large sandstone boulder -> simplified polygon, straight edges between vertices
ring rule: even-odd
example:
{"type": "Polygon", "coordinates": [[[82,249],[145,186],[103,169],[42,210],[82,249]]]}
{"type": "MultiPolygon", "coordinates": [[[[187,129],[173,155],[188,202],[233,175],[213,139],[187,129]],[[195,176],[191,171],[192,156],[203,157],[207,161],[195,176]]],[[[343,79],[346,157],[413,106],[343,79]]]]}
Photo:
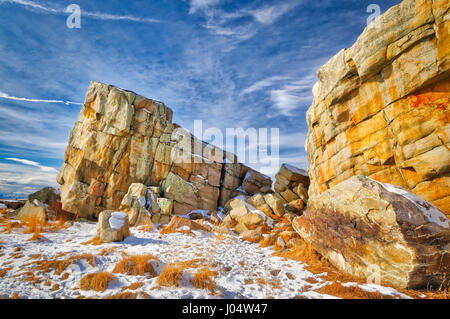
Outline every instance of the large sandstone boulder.
{"type": "Polygon", "coordinates": [[[82,217],[93,218],[106,209],[118,210],[132,183],[139,183],[159,190],[157,194],[173,200],[173,213],[183,215],[195,209],[215,210],[217,206],[223,204],[242,190],[250,194],[270,191],[269,180],[264,176],[239,163],[235,155],[221,150],[199,140],[190,133],[172,122],[172,111],[161,102],[145,98],[137,94],[108,85],[92,81],[78,119],[70,134],[63,165],[57,177],[60,187],[63,209],[82,217]]]}
{"type": "Polygon", "coordinates": [[[317,251],[325,257],[340,270],[355,277],[402,288],[421,288],[429,285],[438,286],[450,277],[450,226],[448,218],[435,206],[400,187],[380,183],[364,176],[355,176],[312,198],[302,216],[294,219],[293,226],[300,236],[315,247],[317,251]]]}
{"type": "Polygon", "coordinates": [[[310,194],[318,194],[355,175],[365,175],[381,182],[397,185],[407,189],[439,207],[445,214],[450,215],[450,116],[449,104],[450,94],[450,51],[448,10],[450,6],[450,1],[414,0],[405,0],[398,5],[393,7],[367,27],[352,47],[341,51],[318,71],[319,80],[313,88],[314,101],[307,113],[308,133],[306,147],[309,163],[308,173],[311,179],[310,194]]]}
{"type": "Polygon", "coordinates": [[[16,217],[16,219],[25,222],[28,220],[35,220],[39,222],[41,224],[45,224],[45,223],[47,219],[47,212],[46,205],[41,203],[36,200],[32,201],[27,201],[23,207],[21,208],[16,217]]]}
{"type": "Polygon", "coordinates": [[[100,213],[97,225],[97,237],[103,242],[118,242],[123,241],[126,237],[130,236],[129,223],[128,215],[125,213],[116,211],[108,210],[100,213]]]}
{"type": "Polygon", "coordinates": [[[29,195],[28,199],[23,207],[21,207],[17,214],[16,219],[23,221],[23,222],[30,219],[36,219],[42,224],[46,222],[46,220],[52,220],[62,218],[67,219],[73,216],[61,209],[62,205],[60,200],[59,191],[51,187],[46,187],[38,191],[29,195]]]}

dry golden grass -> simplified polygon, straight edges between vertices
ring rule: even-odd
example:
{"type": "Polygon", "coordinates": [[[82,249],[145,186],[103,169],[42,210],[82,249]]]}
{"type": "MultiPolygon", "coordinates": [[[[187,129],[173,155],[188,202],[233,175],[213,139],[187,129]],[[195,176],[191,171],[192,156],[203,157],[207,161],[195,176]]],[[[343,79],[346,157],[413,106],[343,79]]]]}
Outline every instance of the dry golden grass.
{"type": "MultiPolygon", "coordinates": [[[[302,240],[299,240],[297,245],[287,250],[283,250],[274,252],[273,255],[302,262],[307,265],[305,268],[312,273],[317,274],[327,272],[329,276],[334,275],[341,276],[333,266],[323,257],[316,251],[312,245],[310,245],[302,240]]],[[[348,279],[347,275],[345,279],[348,279]]]]}
{"type": "Polygon", "coordinates": [[[42,258],[42,255],[40,254],[33,254],[29,256],[28,255],[29,260],[38,259],[42,258]]]}
{"type": "Polygon", "coordinates": [[[66,272],[67,273],[63,273],[61,276],[61,280],[63,280],[63,281],[68,279],[69,278],[69,274],[66,272]]]}
{"type": "Polygon", "coordinates": [[[10,299],[21,299],[21,298],[18,294],[14,292],[10,297],[10,299]]]}
{"type": "Polygon", "coordinates": [[[46,286],[51,286],[52,283],[48,278],[44,283],[43,285],[46,286]]]}
{"type": "Polygon", "coordinates": [[[219,273],[216,271],[212,271],[209,267],[205,267],[198,270],[197,271],[194,275],[191,281],[194,287],[201,289],[209,289],[209,290],[211,294],[215,294],[215,289],[217,288],[214,279],[214,277],[218,276],[219,273]]]}
{"type": "Polygon", "coordinates": [[[263,278],[257,278],[256,280],[259,284],[264,285],[268,284],[267,283],[263,278]]]}
{"type": "Polygon", "coordinates": [[[118,263],[116,265],[113,270],[113,273],[121,273],[134,276],[143,276],[148,272],[152,277],[156,277],[156,273],[150,261],[159,259],[151,254],[146,254],[144,255],[138,255],[130,256],[124,255],[123,259],[118,263]]]}
{"type": "Polygon", "coordinates": [[[31,237],[26,241],[30,241],[43,240],[45,239],[45,237],[41,235],[39,231],[35,231],[35,232],[32,237],[31,237]]]}
{"type": "Polygon", "coordinates": [[[81,278],[80,283],[80,289],[85,290],[94,290],[100,292],[101,292],[105,291],[108,287],[109,283],[115,280],[115,278],[111,273],[107,272],[100,272],[96,273],[88,274],[81,278]]]}
{"type": "Polygon", "coordinates": [[[339,282],[335,281],[322,287],[316,290],[316,292],[330,295],[338,297],[345,299],[393,299],[389,296],[385,296],[378,292],[368,292],[363,290],[357,286],[351,286],[345,287],[339,282]]]}
{"type": "Polygon", "coordinates": [[[100,256],[104,256],[116,251],[119,248],[117,247],[111,247],[109,248],[104,248],[100,251],[98,255],[100,256]]]}
{"type": "Polygon", "coordinates": [[[60,289],[60,285],[58,284],[54,284],[52,287],[52,291],[56,291],[60,289]]]}
{"type": "Polygon", "coordinates": [[[20,278],[20,277],[25,276],[25,278],[22,278],[20,280],[32,283],[33,285],[41,283],[41,279],[35,276],[35,274],[31,271],[26,271],[28,272],[21,273],[15,276],[16,277],[20,278]]]}
{"type": "Polygon", "coordinates": [[[117,293],[117,294],[106,297],[106,299],[135,299],[138,297],[139,293],[131,292],[127,291],[125,292],[117,293]]]}
{"type": "Polygon", "coordinates": [[[34,234],[39,233],[44,230],[44,229],[46,222],[39,219],[37,215],[34,215],[24,220],[24,226],[26,227],[24,231],[25,234],[29,234],[33,233],[34,234]]]}
{"type": "Polygon", "coordinates": [[[137,282],[133,283],[128,286],[126,286],[121,288],[122,291],[129,290],[135,290],[140,288],[144,285],[143,284],[142,282],[137,282]]]}
{"type": "Polygon", "coordinates": [[[84,245],[99,245],[103,243],[97,236],[95,236],[89,240],[80,244],[84,245]]]}
{"type": "Polygon", "coordinates": [[[145,224],[141,225],[138,229],[139,231],[148,232],[152,231],[154,230],[152,222],[148,220],[146,220],[145,224]]]}
{"type": "Polygon", "coordinates": [[[184,268],[178,264],[176,263],[174,264],[170,264],[166,266],[158,277],[156,282],[161,286],[171,287],[172,286],[178,287],[180,281],[182,277],[183,270],[184,268]]]}
{"type": "Polygon", "coordinates": [[[78,261],[83,259],[87,261],[91,266],[95,267],[95,256],[86,252],[85,254],[70,256],[69,258],[60,260],[40,260],[32,262],[24,266],[30,265],[34,265],[36,270],[41,271],[44,273],[48,273],[49,272],[54,271],[55,274],[59,275],[63,273],[70,265],[78,261]]]}
{"type": "Polygon", "coordinates": [[[8,271],[13,269],[13,267],[7,267],[9,268],[1,269],[0,272],[0,278],[3,278],[6,274],[8,271]]]}

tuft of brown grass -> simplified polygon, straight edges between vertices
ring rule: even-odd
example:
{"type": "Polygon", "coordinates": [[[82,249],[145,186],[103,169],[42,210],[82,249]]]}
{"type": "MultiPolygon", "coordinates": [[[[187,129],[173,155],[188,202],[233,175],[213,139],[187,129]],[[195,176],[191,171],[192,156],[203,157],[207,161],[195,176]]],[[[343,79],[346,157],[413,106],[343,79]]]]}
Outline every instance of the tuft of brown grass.
{"type": "Polygon", "coordinates": [[[88,274],[81,278],[80,283],[80,289],[85,290],[94,290],[100,292],[101,292],[105,291],[108,287],[109,283],[115,280],[115,278],[111,273],[107,272],[97,272],[99,273],[94,273],[88,274]]]}
{"type": "Polygon", "coordinates": [[[139,231],[148,232],[152,231],[154,230],[152,222],[150,220],[146,220],[145,224],[141,225],[138,229],[139,231]]]}
{"type": "Polygon", "coordinates": [[[326,285],[314,291],[322,294],[326,294],[338,297],[345,299],[392,299],[392,297],[383,295],[379,292],[368,292],[361,289],[360,287],[352,285],[350,286],[344,286],[339,282],[335,281],[326,285]]]}
{"type": "MultiPolygon", "coordinates": [[[[83,254],[71,256],[66,259],[58,260],[40,260],[29,263],[28,265],[34,265],[36,270],[46,273],[53,271],[57,275],[61,274],[72,264],[78,261],[83,259],[87,261],[91,266],[95,267],[95,256],[88,253],[83,254]]],[[[61,253],[57,255],[64,254],[65,253],[61,253]]]]}
{"type": "Polygon", "coordinates": [[[272,246],[274,245],[276,241],[276,237],[274,236],[265,236],[267,237],[263,237],[259,243],[259,246],[262,247],[267,247],[272,246]]]}
{"type": "Polygon", "coordinates": [[[129,290],[135,290],[140,288],[144,285],[143,284],[142,282],[137,282],[133,283],[128,286],[126,286],[121,288],[122,291],[129,290]]]}
{"type": "Polygon", "coordinates": [[[215,282],[213,278],[219,275],[217,274],[220,274],[216,271],[212,271],[209,267],[198,269],[191,280],[191,284],[192,283],[194,287],[201,289],[209,289],[209,290],[211,294],[215,294],[215,289],[217,288],[215,282]]]}
{"type": "Polygon", "coordinates": [[[267,283],[263,278],[257,278],[256,280],[259,284],[264,285],[268,284],[267,283]]]}
{"type": "Polygon", "coordinates": [[[58,284],[54,284],[52,287],[52,291],[56,291],[60,289],[60,285],[58,284]]]}
{"type": "Polygon", "coordinates": [[[152,277],[156,277],[156,273],[153,266],[150,262],[152,260],[159,260],[154,255],[150,254],[143,255],[138,255],[130,256],[124,255],[123,259],[118,263],[117,263],[112,272],[115,273],[120,273],[135,276],[143,276],[148,272],[152,277]]]}
{"type": "Polygon", "coordinates": [[[10,297],[10,299],[21,299],[21,298],[18,294],[14,292],[10,297]]]}
{"type": "Polygon", "coordinates": [[[337,270],[322,256],[315,250],[313,246],[309,244],[302,240],[299,240],[297,245],[287,250],[279,251],[274,252],[273,255],[302,262],[308,266],[304,267],[309,271],[315,274],[326,272],[330,275],[331,274],[339,275],[338,274],[337,270]]]}
{"type": "Polygon", "coordinates": [[[99,245],[103,243],[97,236],[95,236],[89,240],[85,242],[80,243],[83,245],[99,245]]]}
{"type": "Polygon", "coordinates": [[[139,293],[131,292],[127,291],[125,292],[117,293],[117,294],[109,296],[105,299],[135,299],[138,297],[139,293]]]}
{"type": "Polygon", "coordinates": [[[39,233],[44,230],[45,222],[46,221],[41,221],[39,217],[36,215],[34,215],[24,220],[24,225],[26,228],[24,231],[25,234],[29,234],[34,233],[34,234],[39,233]]]}
{"type": "Polygon", "coordinates": [[[8,271],[13,269],[13,267],[7,267],[9,268],[1,269],[0,272],[0,278],[3,278],[6,274],[8,271]]]}
{"type": "Polygon", "coordinates": [[[61,280],[63,280],[63,281],[68,279],[69,278],[69,274],[66,272],[67,273],[63,273],[61,276],[61,280]]]}
{"type": "Polygon", "coordinates": [[[33,284],[34,285],[41,283],[41,279],[35,276],[35,274],[31,271],[26,271],[28,272],[21,273],[15,276],[19,278],[20,277],[24,276],[26,277],[20,280],[24,281],[29,282],[33,284]]]}
{"type": "Polygon", "coordinates": [[[112,247],[108,248],[104,248],[100,251],[98,255],[100,256],[104,256],[109,254],[117,250],[119,248],[117,247],[112,247]]]}
{"type": "Polygon", "coordinates": [[[183,267],[176,263],[172,264],[169,264],[166,266],[158,277],[156,282],[161,286],[171,287],[172,286],[178,287],[180,279],[182,278],[183,267]]]}

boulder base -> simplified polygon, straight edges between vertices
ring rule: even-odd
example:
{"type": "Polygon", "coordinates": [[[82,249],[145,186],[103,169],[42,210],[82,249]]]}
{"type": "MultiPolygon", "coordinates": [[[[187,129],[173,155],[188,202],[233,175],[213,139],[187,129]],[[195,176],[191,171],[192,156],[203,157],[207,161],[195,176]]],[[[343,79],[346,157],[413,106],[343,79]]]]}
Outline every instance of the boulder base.
{"type": "Polygon", "coordinates": [[[311,197],[302,216],[293,219],[293,225],[298,234],[341,271],[354,277],[403,288],[420,288],[439,285],[450,278],[450,237],[449,220],[438,208],[402,188],[377,182],[365,176],[354,176],[317,196],[311,197]]]}

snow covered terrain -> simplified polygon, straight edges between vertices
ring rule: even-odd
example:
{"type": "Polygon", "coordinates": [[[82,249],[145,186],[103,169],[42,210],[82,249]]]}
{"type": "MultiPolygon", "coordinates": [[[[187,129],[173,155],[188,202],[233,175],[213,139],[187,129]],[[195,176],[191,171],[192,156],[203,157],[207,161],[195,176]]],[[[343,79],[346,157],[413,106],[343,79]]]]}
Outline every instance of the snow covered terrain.
{"type": "MultiPolygon", "coordinates": [[[[213,233],[194,231],[195,236],[178,233],[160,235],[158,230],[142,231],[132,227],[132,235],[122,242],[96,245],[85,244],[96,234],[96,222],[75,222],[72,226],[52,232],[43,233],[41,240],[29,241],[31,234],[23,234],[23,228],[13,228],[10,234],[2,232],[0,236],[0,297],[8,298],[13,295],[23,298],[104,298],[119,294],[132,284],[139,286],[134,292],[138,298],[304,298],[336,298],[332,296],[314,291],[329,283],[322,278],[323,274],[315,275],[305,269],[305,264],[295,261],[273,256],[273,250],[243,241],[233,235],[217,235],[213,233]],[[115,278],[103,292],[80,289],[80,279],[87,274],[101,272],[112,272],[115,266],[125,254],[133,255],[153,254],[159,261],[153,263],[157,276],[168,264],[195,260],[196,266],[186,266],[176,287],[160,287],[156,278],[150,275],[136,276],[114,273],[115,278]],[[194,288],[191,280],[199,266],[204,267],[208,266],[218,274],[214,279],[216,288],[214,293],[207,289],[194,288]],[[78,256],[84,254],[91,254],[95,257],[91,266],[88,256],[84,259],[75,257],[61,273],[36,269],[36,261],[66,260],[72,256],[78,256]]],[[[368,291],[377,291],[388,296],[399,298],[408,298],[393,289],[374,285],[360,285],[361,289],[368,291]]]]}

